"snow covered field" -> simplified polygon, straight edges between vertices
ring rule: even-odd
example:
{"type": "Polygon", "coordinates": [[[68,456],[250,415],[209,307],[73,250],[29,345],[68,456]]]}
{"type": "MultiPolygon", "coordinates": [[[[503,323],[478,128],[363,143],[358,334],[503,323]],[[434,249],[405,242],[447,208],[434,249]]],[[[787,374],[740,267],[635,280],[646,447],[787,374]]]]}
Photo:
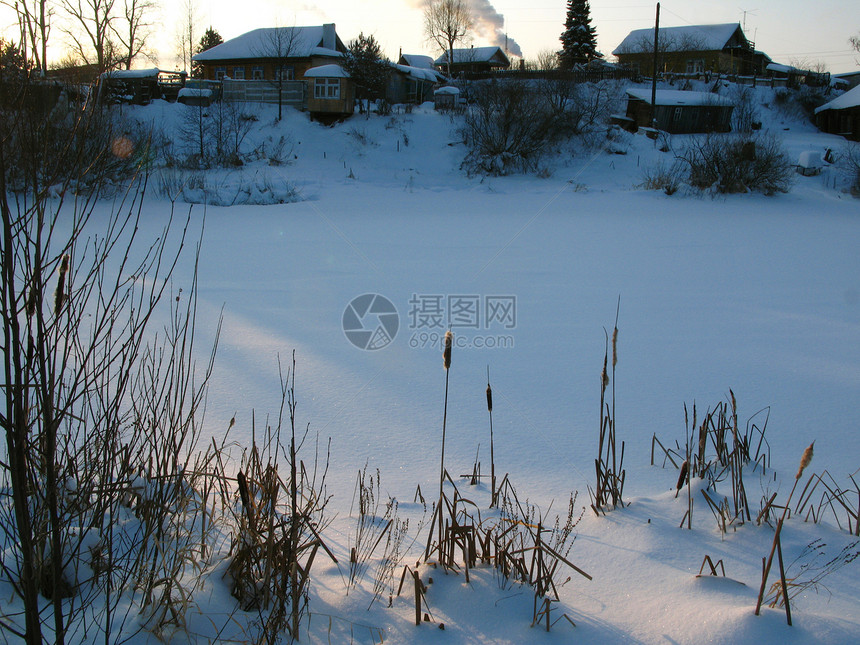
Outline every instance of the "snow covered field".
{"type": "MultiPolygon", "coordinates": [[[[804,448],[815,440],[814,472],[828,470],[845,489],[860,465],[860,429],[856,412],[860,383],[860,202],[844,192],[836,168],[811,178],[798,175],[789,194],[712,196],[683,191],[672,196],[640,188],[643,168],[672,157],[642,135],[631,136],[626,155],[573,144],[547,156],[541,176],[471,177],[459,168],[465,153],[452,118],[425,108],[386,117],[356,116],[329,129],[292,110],[276,125],[274,108],[263,110],[244,147],[260,149],[284,136],[293,159],[278,167],[260,161],[232,171],[208,171],[205,182],[227,202],[246,185],[294,191],[298,202],[261,206],[193,206],[192,221],[206,220],[199,281],[201,348],[223,312],[223,329],[208,401],[205,434],[220,439],[235,416],[230,437],[242,447],[250,443],[251,415],[277,414],[279,357],[285,366],[295,348],[299,426],[332,440],[329,488],[336,517],[325,537],[342,563],[315,567],[306,642],[461,643],[860,643],[860,576],[854,562],[794,599],[792,628],[780,609],[753,616],[762,565],[773,540],[773,526],[748,523],[722,533],[698,493],[692,531],[679,528],[688,502],[674,497],[677,469],[650,465],[651,439],[685,442],[684,404],[706,410],[736,394],[740,426],[768,407],[767,437],[775,471],[747,480],[747,494],[755,511],[775,491],[784,502],[804,448]],[[426,596],[435,621],[415,628],[411,593],[369,609],[369,580],[346,596],[344,575],[355,519],[349,516],[357,472],[366,465],[381,472],[382,492],[398,499],[415,543],[403,564],[415,565],[427,537],[422,507],[412,502],[418,485],[431,502],[438,479],[445,376],[439,340],[450,322],[455,336],[448,400],[446,466],[453,475],[470,473],[478,449],[483,473],[489,473],[489,434],[485,397],[488,368],[493,390],[496,471],[509,474],[520,494],[550,518],[565,511],[572,490],[585,507],[593,484],[605,329],[611,334],[620,297],[617,379],[617,436],[625,445],[625,506],[597,518],[589,508],[578,525],[569,559],[594,577],[591,582],[571,572],[555,615],[568,614],[547,633],[531,624],[532,592],[502,585],[488,568],[475,571],[468,585],[462,575],[422,570],[435,579],[426,596]],[[381,294],[396,307],[399,328],[387,347],[359,350],[343,332],[343,315],[352,299],[363,294],[381,294]],[[695,578],[705,555],[724,562],[727,578],[695,578]]],[[[845,149],[845,141],[764,107],[764,128],[778,135],[792,159],[805,150],[845,149]]],[[[792,517],[781,534],[788,564],[818,537],[826,543],[825,562],[853,541],[845,530],[792,517]]],[[[204,634],[233,601],[217,574],[196,600],[189,627],[204,634]]],[[[157,103],[133,112],[140,119],[178,128],[182,106],[157,103]]],[[[149,196],[144,226],[159,230],[170,208],[164,196],[149,196]]],[[[460,493],[488,505],[487,484],[473,487],[463,480],[460,493]]],[[[190,275],[184,264],[176,282],[190,275]]]]}

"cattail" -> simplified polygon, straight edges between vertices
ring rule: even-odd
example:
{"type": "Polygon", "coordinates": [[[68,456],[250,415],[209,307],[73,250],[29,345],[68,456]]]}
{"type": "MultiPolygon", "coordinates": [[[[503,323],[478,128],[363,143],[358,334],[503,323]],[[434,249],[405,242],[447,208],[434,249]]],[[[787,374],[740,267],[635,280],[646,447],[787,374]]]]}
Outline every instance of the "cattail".
{"type": "Polygon", "coordinates": [[[686,481],[688,471],[689,467],[688,461],[685,460],[682,465],[679,476],[676,486],[676,490],[680,490],[683,486],[686,481]]]}
{"type": "Polygon", "coordinates": [[[493,407],[492,398],[492,391],[490,386],[488,382],[487,390],[486,388],[486,393],[488,412],[492,412],[493,407]]]}
{"type": "Polygon", "coordinates": [[[619,328],[615,327],[613,332],[612,341],[612,355],[613,353],[612,364],[613,368],[615,368],[617,364],[617,349],[618,329],[619,328]]]}
{"type": "Polygon", "coordinates": [[[62,308],[65,298],[65,286],[66,276],[68,272],[70,259],[68,254],[64,254],[62,258],[59,270],[59,275],[57,287],[55,292],[54,307],[55,315],[59,315],[59,313],[62,308]]]}
{"type": "MultiPolygon", "coordinates": [[[[38,293],[34,283],[30,287],[26,304],[26,313],[28,318],[32,318],[35,314],[38,306],[38,293]]],[[[33,281],[35,284],[35,279],[33,281]]]]}
{"type": "Polygon", "coordinates": [[[796,480],[800,479],[804,470],[809,464],[812,460],[813,454],[814,441],[806,449],[803,454],[798,471],[796,475],[796,480]]]}
{"type": "Polygon", "coordinates": [[[607,357],[605,356],[604,362],[601,379],[602,389],[604,392],[608,386],[610,381],[607,371],[607,357]]]}
{"type": "Polygon", "coordinates": [[[249,494],[247,480],[245,475],[241,470],[237,474],[237,481],[239,489],[240,497],[243,505],[246,509],[249,508],[249,494]]]}
{"type": "Polygon", "coordinates": [[[453,333],[449,330],[445,334],[444,341],[443,360],[445,370],[450,369],[451,361],[453,338],[453,333]]]}

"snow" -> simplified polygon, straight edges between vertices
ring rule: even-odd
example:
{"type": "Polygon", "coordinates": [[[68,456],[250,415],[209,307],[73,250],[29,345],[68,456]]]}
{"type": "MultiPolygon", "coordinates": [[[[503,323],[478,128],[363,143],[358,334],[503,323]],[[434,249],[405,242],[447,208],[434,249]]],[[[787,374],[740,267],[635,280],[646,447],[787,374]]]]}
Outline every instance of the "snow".
{"type": "Polygon", "coordinates": [[[342,53],[333,48],[323,47],[325,25],[316,26],[259,28],[243,34],[193,56],[194,61],[241,60],[273,57],[272,49],[277,47],[277,30],[282,29],[291,33],[282,40],[282,46],[289,44],[289,57],[309,57],[313,55],[322,56],[341,57],[342,53]]]}
{"type": "Polygon", "coordinates": [[[851,108],[860,106],[860,85],[846,92],[840,96],[815,109],[815,114],[827,110],[838,110],[851,108]]]}
{"type": "MultiPolygon", "coordinates": [[[[726,97],[710,92],[693,91],[671,90],[657,90],[655,97],[656,104],[664,106],[676,105],[693,106],[698,106],[717,105],[728,106],[732,105],[732,101],[726,97]]],[[[635,88],[627,90],[627,94],[637,99],[643,100],[650,104],[651,100],[651,90],[647,88],[635,88]]]]}
{"type": "Polygon", "coordinates": [[[415,67],[407,65],[397,64],[393,64],[393,67],[403,73],[417,80],[426,81],[434,83],[439,82],[444,78],[441,74],[434,69],[422,67],[415,67]]]}
{"type": "MultiPolygon", "coordinates": [[[[673,27],[660,27],[658,39],[662,43],[661,50],[665,47],[665,51],[686,51],[691,49],[691,44],[695,42],[695,49],[701,51],[713,50],[718,51],[723,49],[739,27],[738,23],[707,25],[692,25],[673,27]]],[[[646,28],[631,31],[612,53],[614,55],[650,51],[648,42],[653,49],[654,28],[646,28]]]]}
{"type": "Polygon", "coordinates": [[[438,88],[434,91],[434,94],[445,94],[456,95],[460,94],[460,90],[458,88],[451,86],[446,86],[438,88]]]}
{"type": "Polygon", "coordinates": [[[431,56],[416,54],[401,54],[401,60],[405,61],[406,66],[424,69],[435,70],[433,58],[431,56]]]}
{"type": "Polygon", "coordinates": [[[133,79],[156,78],[161,71],[157,68],[151,68],[147,69],[123,70],[113,70],[102,74],[102,78],[121,79],[133,79]]]}
{"type": "Polygon", "coordinates": [[[307,78],[349,78],[349,73],[339,65],[335,64],[328,64],[326,65],[314,67],[307,70],[304,75],[307,78]]]}
{"type": "Polygon", "coordinates": [[[199,88],[184,87],[179,90],[178,94],[178,98],[192,97],[199,98],[206,98],[211,97],[213,92],[209,89],[199,88]]]}
{"type": "MultiPolygon", "coordinates": [[[[827,589],[803,591],[792,604],[793,628],[778,609],[753,615],[762,566],[773,539],[773,527],[749,522],[720,533],[698,490],[691,531],[679,528],[688,503],[674,495],[677,469],[649,464],[651,438],[684,444],[684,403],[702,411],[736,393],[740,425],[769,405],[768,435],[775,470],[747,480],[751,506],[775,491],[784,503],[804,447],[816,440],[812,470],[828,470],[846,487],[860,455],[856,402],[860,393],[860,207],[836,185],[833,173],[801,178],[785,196],[673,194],[641,189],[643,167],[675,161],[674,153],[699,134],[669,139],[674,151],[662,152],[646,137],[632,134],[623,156],[577,142],[547,155],[543,176],[469,177],[459,168],[465,153],[456,117],[436,113],[427,104],[388,117],[360,115],[328,128],[291,109],[278,124],[274,105],[257,107],[257,123],[244,144],[248,155],[285,136],[292,150],[288,163],[273,168],[263,159],[235,172],[207,170],[212,185],[282,182],[296,193],[287,205],[194,206],[193,222],[206,224],[199,263],[198,348],[211,338],[223,312],[223,328],[207,405],[204,436],[222,440],[232,417],[237,421],[228,439],[249,447],[252,419],[276,418],[279,403],[278,366],[296,349],[299,426],[333,439],[328,488],[336,517],[323,536],[342,564],[314,564],[309,602],[313,617],[303,629],[301,643],[378,642],[389,644],[726,643],[764,645],[860,643],[860,582],[856,562],[822,580],[827,589]],[[464,576],[421,567],[433,622],[413,625],[412,592],[369,606],[371,580],[346,594],[344,580],[355,521],[350,509],[357,470],[380,468],[383,494],[396,497],[410,526],[408,565],[421,558],[427,527],[421,503],[412,503],[418,484],[430,502],[438,482],[444,380],[439,339],[445,327],[419,327],[411,312],[422,297],[442,297],[444,319],[453,296],[516,296],[516,326],[456,327],[448,404],[446,465],[454,476],[471,471],[478,445],[484,474],[489,471],[487,412],[484,400],[488,365],[493,389],[496,472],[509,473],[519,493],[552,519],[575,489],[582,507],[594,482],[600,378],[606,330],[611,332],[620,295],[616,433],[625,443],[625,506],[596,517],[589,509],[577,526],[569,559],[594,577],[589,581],[571,572],[553,616],[569,615],[547,632],[531,626],[532,592],[505,582],[484,565],[464,576]],[[389,346],[362,352],[342,332],[342,315],[352,299],[367,292],[385,295],[400,313],[400,330],[389,346]],[[724,562],[727,577],[696,578],[705,555],[724,562]],[[513,338],[513,347],[477,347],[476,338],[513,338]]],[[[188,605],[187,623],[196,642],[209,642],[223,624],[222,639],[249,640],[220,569],[213,570],[188,605]]],[[[793,160],[803,151],[844,150],[847,142],[769,108],[773,90],[757,88],[764,131],[779,137],[793,160]]],[[[853,540],[844,530],[792,516],[782,531],[782,547],[790,564],[817,538],[824,538],[831,556],[853,540]]],[[[142,122],[179,129],[183,107],[158,101],[147,107],[123,107],[142,122]]],[[[159,235],[171,206],[166,198],[150,194],[141,223],[143,239],[159,235]]],[[[461,492],[489,518],[487,485],[457,480],[461,492]]],[[[179,265],[178,284],[191,280],[191,260],[179,265]]],[[[142,631],[131,645],[157,641],[142,631]]]]}
{"type": "MultiPolygon", "coordinates": [[[[460,48],[453,48],[453,63],[481,62],[492,62],[496,61],[501,62],[507,61],[507,58],[499,47],[495,46],[486,46],[482,47],[460,48]]],[[[442,65],[447,64],[448,56],[448,52],[446,51],[434,61],[436,65],[442,65]]]]}

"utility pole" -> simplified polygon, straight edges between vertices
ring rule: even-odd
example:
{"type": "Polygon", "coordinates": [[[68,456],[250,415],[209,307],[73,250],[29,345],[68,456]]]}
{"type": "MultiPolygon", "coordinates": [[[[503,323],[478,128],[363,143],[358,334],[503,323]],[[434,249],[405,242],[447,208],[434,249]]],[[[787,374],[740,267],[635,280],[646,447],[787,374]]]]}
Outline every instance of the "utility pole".
{"type": "Polygon", "coordinates": [[[656,94],[657,78],[658,56],[659,23],[660,17],[660,3],[658,2],[656,6],[656,15],[654,35],[653,64],[651,102],[651,108],[650,121],[651,127],[656,127],[656,94]]]}

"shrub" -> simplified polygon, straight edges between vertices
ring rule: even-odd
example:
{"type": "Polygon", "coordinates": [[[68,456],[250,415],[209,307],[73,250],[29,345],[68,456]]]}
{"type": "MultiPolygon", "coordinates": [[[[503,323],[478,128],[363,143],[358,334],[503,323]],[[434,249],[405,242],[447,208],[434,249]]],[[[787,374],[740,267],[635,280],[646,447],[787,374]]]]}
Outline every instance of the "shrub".
{"type": "Polygon", "coordinates": [[[661,190],[667,195],[671,195],[678,191],[681,186],[684,167],[681,162],[677,160],[672,164],[667,166],[661,159],[655,166],[646,166],[642,172],[643,180],[641,187],[647,190],[661,190]]]}
{"type": "Polygon", "coordinates": [[[522,83],[493,81],[476,86],[473,91],[474,103],[466,112],[463,130],[464,141],[470,150],[464,164],[479,172],[500,175],[516,170],[525,170],[533,168],[549,138],[553,111],[545,98],[522,83]]]}
{"type": "Polygon", "coordinates": [[[713,187],[720,193],[738,193],[756,191],[769,195],[779,192],[788,192],[794,175],[793,166],[778,140],[771,135],[711,135],[699,141],[692,143],[679,158],[689,166],[689,183],[696,188],[703,190],[713,187]]]}

